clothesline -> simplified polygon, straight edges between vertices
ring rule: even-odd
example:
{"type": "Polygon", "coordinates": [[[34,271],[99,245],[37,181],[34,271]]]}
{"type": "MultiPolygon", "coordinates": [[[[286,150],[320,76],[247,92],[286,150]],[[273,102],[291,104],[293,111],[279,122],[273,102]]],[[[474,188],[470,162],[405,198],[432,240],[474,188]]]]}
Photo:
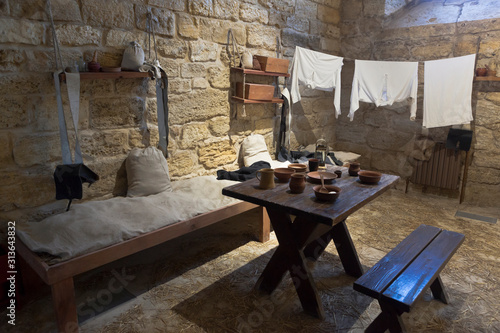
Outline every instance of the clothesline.
{"type": "MultiPolygon", "coordinates": [[[[343,65],[343,60],[355,62],[349,117],[352,122],[355,111],[359,108],[359,102],[367,102],[382,106],[388,105],[411,98],[410,118],[415,121],[418,83],[418,61],[393,61],[350,59],[306,49],[297,46],[292,63],[291,88],[290,86],[291,105],[301,100],[299,85],[304,85],[311,89],[317,89],[327,91],[335,90],[334,101],[334,111],[337,118],[340,114],[340,99],[341,73],[343,65]]],[[[423,126],[428,128],[469,123],[472,119],[471,99],[473,75],[476,59],[476,53],[465,56],[424,61],[424,82],[424,113],[423,126]]]]}
{"type": "MultiPolygon", "coordinates": [[[[383,61],[392,62],[390,61],[399,62],[418,62],[420,66],[421,65],[428,61],[450,59],[454,57],[448,58],[444,58],[427,60],[423,61],[403,60],[391,60],[371,59],[360,59],[354,58],[356,59],[345,57],[344,57],[332,54],[332,56],[339,57],[343,58],[344,61],[355,62],[356,60],[369,61],[383,61]]],[[[477,60],[477,52],[476,55],[476,62],[477,60]]]]}

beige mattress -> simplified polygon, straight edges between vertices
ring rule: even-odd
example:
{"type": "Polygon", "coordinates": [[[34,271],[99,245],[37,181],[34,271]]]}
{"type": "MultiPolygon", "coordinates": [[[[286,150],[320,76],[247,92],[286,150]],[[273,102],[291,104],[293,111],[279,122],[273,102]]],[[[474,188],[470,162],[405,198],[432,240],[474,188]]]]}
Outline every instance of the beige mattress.
{"type": "Polygon", "coordinates": [[[218,180],[213,176],[202,176],[191,179],[172,182],[173,192],[165,192],[145,197],[117,197],[100,201],[92,201],[71,205],[71,209],[67,212],[51,216],[39,222],[18,223],[16,232],[19,238],[34,252],[47,253],[64,260],[100,249],[105,247],[189,218],[238,202],[238,200],[222,195],[222,188],[236,183],[229,180],[218,180]]]}

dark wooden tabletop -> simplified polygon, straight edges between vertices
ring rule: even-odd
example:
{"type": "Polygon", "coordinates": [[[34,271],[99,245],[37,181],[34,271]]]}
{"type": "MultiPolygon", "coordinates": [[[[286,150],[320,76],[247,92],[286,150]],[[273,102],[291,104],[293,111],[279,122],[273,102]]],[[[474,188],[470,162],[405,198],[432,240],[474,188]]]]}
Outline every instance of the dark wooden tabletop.
{"type": "Polygon", "coordinates": [[[313,190],[313,186],[318,185],[307,182],[304,192],[300,194],[291,194],[289,188],[289,183],[276,183],[275,189],[265,190],[258,188],[259,182],[258,178],[227,187],[223,188],[222,194],[269,208],[281,210],[293,215],[306,215],[314,219],[314,221],[332,226],[342,221],[352,213],[383,193],[391,187],[399,178],[399,176],[384,174],[378,184],[364,184],[360,182],[358,177],[348,176],[346,168],[342,168],[343,174],[340,179],[335,179],[332,184],[341,188],[340,195],[336,201],[332,203],[317,200],[313,190]]]}

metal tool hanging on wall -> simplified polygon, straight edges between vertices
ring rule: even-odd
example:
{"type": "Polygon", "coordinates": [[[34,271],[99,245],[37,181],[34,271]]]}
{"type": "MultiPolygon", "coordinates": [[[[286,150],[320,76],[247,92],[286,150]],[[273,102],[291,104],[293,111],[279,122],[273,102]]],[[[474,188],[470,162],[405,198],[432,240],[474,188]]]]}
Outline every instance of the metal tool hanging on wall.
{"type": "MultiPolygon", "coordinates": [[[[156,82],[157,112],[159,137],[158,148],[163,152],[164,156],[168,157],[168,137],[169,133],[168,120],[169,111],[168,106],[168,77],[166,73],[160,65],[157,54],[156,38],[154,28],[154,22],[158,21],[149,11],[146,15],[146,31],[148,35],[148,58],[139,70],[145,72],[151,72],[153,77],[156,82]],[[155,57],[153,60],[151,56],[151,38],[153,41],[154,53],[155,57]]],[[[141,130],[145,131],[149,134],[146,117],[144,115],[141,125],[141,130]]]]}
{"type": "MultiPolygon", "coordinates": [[[[279,81],[278,77],[275,77],[275,96],[281,96],[283,102],[280,108],[279,104],[275,104],[275,115],[280,115],[279,128],[278,138],[276,144],[275,156],[277,159],[282,149],[286,147],[286,141],[287,123],[286,125],[287,115],[290,103],[290,97],[289,92],[287,88],[287,81],[285,76],[284,81],[284,90],[280,92],[279,81]]],[[[277,47],[276,50],[276,54],[277,58],[283,58],[281,43],[279,35],[276,38],[277,47]]]]}

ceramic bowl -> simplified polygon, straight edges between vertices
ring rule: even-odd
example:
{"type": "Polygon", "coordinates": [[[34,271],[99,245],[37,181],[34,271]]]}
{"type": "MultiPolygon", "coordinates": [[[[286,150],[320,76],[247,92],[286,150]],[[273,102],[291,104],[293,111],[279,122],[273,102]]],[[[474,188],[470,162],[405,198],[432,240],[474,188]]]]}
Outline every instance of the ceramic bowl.
{"type": "Polygon", "coordinates": [[[486,76],[487,74],[487,69],[485,68],[477,68],[476,71],[476,76],[486,76]]]}
{"type": "Polygon", "coordinates": [[[290,168],[296,171],[297,172],[306,172],[307,168],[307,166],[306,164],[296,163],[292,163],[288,165],[288,168],[290,168]]]}
{"type": "Polygon", "coordinates": [[[320,173],[323,174],[325,184],[329,184],[338,176],[334,173],[328,172],[323,172],[313,171],[315,172],[311,172],[307,173],[308,179],[311,183],[313,183],[320,184],[321,182],[320,173]]]}
{"type": "Polygon", "coordinates": [[[341,188],[331,185],[325,185],[325,188],[329,191],[328,193],[324,192],[320,192],[321,185],[317,185],[313,187],[313,189],[317,200],[324,201],[332,202],[336,200],[338,198],[341,191],[341,188]]]}
{"type": "Polygon", "coordinates": [[[372,171],[367,171],[363,170],[358,172],[358,176],[361,182],[371,184],[375,184],[379,182],[381,178],[382,174],[378,172],[372,171]]]}
{"type": "Polygon", "coordinates": [[[295,172],[293,169],[287,168],[275,168],[274,170],[274,174],[275,176],[278,180],[278,182],[288,182],[290,179],[291,175],[295,172]]]}

